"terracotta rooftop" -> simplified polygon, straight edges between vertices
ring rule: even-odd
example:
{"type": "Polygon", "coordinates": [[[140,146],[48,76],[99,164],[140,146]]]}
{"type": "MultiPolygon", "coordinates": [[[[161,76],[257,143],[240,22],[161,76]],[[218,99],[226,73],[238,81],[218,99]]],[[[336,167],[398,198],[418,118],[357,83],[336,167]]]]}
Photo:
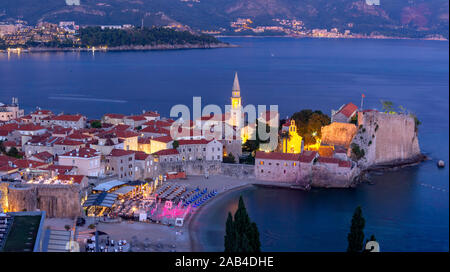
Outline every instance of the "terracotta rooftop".
{"type": "Polygon", "coordinates": [[[109,114],[105,114],[104,116],[112,119],[121,119],[125,118],[125,115],[123,114],[107,113],[109,114]]]}
{"type": "Polygon", "coordinates": [[[29,168],[38,168],[47,165],[47,163],[45,163],[33,160],[25,159],[20,159],[13,161],[13,164],[18,167],[22,169],[29,168]]]}
{"type": "Polygon", "coordinates": [[[143,116],[154,117],[159,117],[160,115],[159,113],[151,111],[147,111],[149,112],[145,112],[143,115],[143,116]]]}
{"type": "Polygon", "coordinates": [[[45,161],[53,157],[54,156],[50,153],[46,151],[38,153],[37,153],[31,156],[41,160],[45,161]]]}
{"type": "Polygon", "coordinates": [[[79,184],[81,184],[82,180],[86,177],[82,175],[66,175],[60,174],[62,175],[58,175],[57,178],[58,179],[62,181],[71,182],[79,184]]]}
{"type": "Polygon", "coordinates": [[[144,152],[140,151],[134,151],[135,155],[135,160],[146,160],[150,155],[144,152]]]}
{"type": "Polygon", "coordinates": [[[134,151],[125,150],[121,149],[113,149],[109,155],[110,156],[115,157],[128,156],[134,154],[134,151]]]}
{"type": "Polygon", "coordinates": [[[138,133],[131,131],[117,131],[116,133],[117,137],[122,138],[127,138],[138,137],[139,135],[138,133]]]}
{"type": "Polygon", "coordinates": [[[51,165],[47,167],[42,169],[42,170],[53,171],[60,173],[68,173],[68,172],[73,170],[76,167],[72,166],[56,165],[51,165]]]}
{"type": "Polygon", "coordinates": [[[303,151],[300,156],[300,162],[305,163],[311,163],[314,159],[316,157],[317,153],[316,151],[303,151]]]}
{"type": "Polygon", "coordinates": [[[129,119],[135,121],[145,121],[146,119],[144,116],[140,115],[136,116],[128,116],[124,119],[129,119]]]}
{"type": "Polygon", "coordinates": [[[174,140],[169,136],[162,136],[160,137],[156,137],[151,140],[161,142],[165,143],[168,143],[174,140]]]}
{"type": "Polygon", "coordinates": [[[299,161],[300,157],[300,154],[283,153],[279,152],[269,152],[257,151],[255,155],[255,158],[260,159],[279,160],[298,161],[299,161]]]}
{"type": "Polygon", "coordinates": [[[91,158],[99,156],[100,156],[98,151],[97,153],[97,150],[90,148],[82,148],[74,150],[73,150],[62,155],[59,156],[61,157],[65,156],[70,157],[87,158],[91,158]]]}
{"type": "Polygon", "coordinates": [[[153,155],[161,156],[168,155],[176,155],[180,153],[175,149],[163,149],[165,150],[161,150],[152,154],[153,155]]]}
{"type": "Polygon", "coordinates": [[[64,121],[77,122],[84,117],[81,115],[59,115],[51,118],[51,120],[64,121]]]}
{"type": "Polygon", "coordinates": [[[342,107],[338,112],[338,113],[342,113],[344,116],[348,117],[348,118],[352,116],[353,114],[358,108],[356,105],[350,102],[342,107]]]}
{"type": "Polygon", "coordinates": [[[153,133],[169,135],[170,133],[170,131],[166,129],[159,127],[148,126],[139,131],[141,133],[153,133]]]}
{"type": "Polygon", "coordinates": [[[203,144],[207,144],[211,141],[208,141],[204,139],[199,139],[201,140],[179,140],[178,142],[180,146],[185,145],[196,145],[203,144]]]}
{"type": "Polygon", "coordinates": [[[22,124],[17,126],[17,130],[22,131],[34,131],[46,129],[45,127],[39,125],[29,124],[22,124]]]}

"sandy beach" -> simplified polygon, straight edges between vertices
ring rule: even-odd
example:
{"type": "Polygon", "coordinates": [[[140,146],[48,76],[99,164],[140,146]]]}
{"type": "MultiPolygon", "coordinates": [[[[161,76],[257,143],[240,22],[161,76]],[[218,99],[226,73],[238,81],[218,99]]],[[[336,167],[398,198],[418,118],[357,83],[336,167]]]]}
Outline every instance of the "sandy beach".
{"type": "MultiPolygon", "coordinates": [[[[229,194],[236,191],[244,189],[255,184],[260,184],[270,186],[274,183],[259,181],[252,179],[239,179],[226,176],[210,176],[208,179],[203,176],[189,176],[185,179],[169,180],[165,184],[174,184],[186,186],[188,190],[208,188],[208,190],[216,190],[218,195],[206,202],[187,217],[182,227],[169,226],[153,223],[136,222],[132,221],[110,222],[105,222],[99,221],[96,226],[97,230],[105,233],[112,239],[116,241],[121,240],[127,240],[131,246],[131,251],[136,252],[180,252],[201,251],[202,247],[199,241],[197,230],[193,226],[199,216],[208,211],[208,206],[212,203],[224,198],[229,194]]],[[[87,227],[94,222],[92,218],[88,218],[84,227],[77,227],[77,239],[82,249],[84,248],[84,241],[92,236],[94,230],[87,227]]],[[[49,227],[52,229],[63,230],[66,225],[73,226],[75,220],[69,219],[63,219],[51,218],[46,220],[45,227],[49,227]]],[[[102,235],[99,239],[105,239],[107,235],[102,235]]]]}

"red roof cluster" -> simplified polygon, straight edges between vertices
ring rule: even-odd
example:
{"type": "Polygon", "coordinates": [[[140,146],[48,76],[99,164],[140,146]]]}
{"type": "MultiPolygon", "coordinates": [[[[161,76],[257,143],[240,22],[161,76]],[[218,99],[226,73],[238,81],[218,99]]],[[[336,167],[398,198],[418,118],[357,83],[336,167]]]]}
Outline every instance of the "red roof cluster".
{"type": "Polygon", "coordinates": [[[113,149],[109,155],[109,156],[116,157],[128,156],[134,154],[134,151],[130,151],[122,149],[113,149]]]}
{"type": "Polygon", "coordinates": [[[180,153],[175,149],[163,149],[165,150],[161,150],[152,154],[153,155],[161,156],[170,155],[176,155],[180,153]]]}
{"type": "Polygon", "coordinates": [[[125,115],[123,114],[107,113],[109,114],[105,114],[104,116],[112,119],[121,119],[125,118],[125,115]]]}
{"type": "Polygon", "coordinates": [[[58,175],[57,178],[58,179],[62,181],[72,182],[74,183],[81,184],[81,183],[85,176],[81,175],[66,175],[60,174],[62,175],[58,175]]]}
{"type": "Polygon", "coordinates": [[[196,145],[203,144],[207,144],[211,141],[208,141],[204,139],[200,139],[198,140],[179,140],[178,142],[180,146],[183,145],[196,145]]]}
{"type": "Polygon", "coordinates": [[[349,118],[353,115],[353,113],[359,108],[356,105],[350,102],[342,107],[338,112],[338,113],[342,113],[345,116],[349,118]]]}
{"type": "Polygon", "coordinates": [[[62,155],[59,156],[61,157],[66,156],[70,157],[87,158],[91,158],[95,157],[100,156],[98,151],[94,149],[90,148],[82,148],[74,150],[73,150],[62,155]]]}
{"type": "Polygon", "coordinates": [[[160,137],[156,137],[152,139],[152,140],[165,143],[168,143],[174,140],[169,136],[162,136],[160,137]]]}
{"type": "Polygon", "coordinates": [[[84,118],[82,115],[76,114],[78,115],[60,115],[52,117],[51,120],[63,121],[76,122],[80,121],[83,117],[84,118]]]}
{"type": "Polygon", "coordinates": [[[257,151],[255,155],[255,158],[260,159],[279,160],[298,161],[299,161],[300,158],[300,154],[285,153],[277,152],[269,152],[257,151]]]}

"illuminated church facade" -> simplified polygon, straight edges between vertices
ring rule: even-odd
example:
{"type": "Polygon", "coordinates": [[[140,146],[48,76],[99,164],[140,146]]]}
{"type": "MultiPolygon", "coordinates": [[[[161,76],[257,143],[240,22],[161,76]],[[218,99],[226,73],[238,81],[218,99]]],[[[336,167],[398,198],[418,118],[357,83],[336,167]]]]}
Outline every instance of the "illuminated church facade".
{"type": "Polygon", "coordinates": [[[302,137],[298,134],[297,129],[297,127],[294,120],[290,120],[290,124],[288,133],[287,137],[283,138],[282,145],[282,152],[285,153],[301,153],[303,150],[303,141],[302,137]]]}

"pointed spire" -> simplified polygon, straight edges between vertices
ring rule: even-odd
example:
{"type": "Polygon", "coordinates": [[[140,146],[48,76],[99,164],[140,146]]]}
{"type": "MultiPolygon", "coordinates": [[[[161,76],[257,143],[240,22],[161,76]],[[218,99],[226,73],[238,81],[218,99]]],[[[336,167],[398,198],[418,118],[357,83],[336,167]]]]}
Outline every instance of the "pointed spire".
{"type": "Polygon", "coordinates": [[[240,91],[240,87],[237,73],[236,71],[233,85],[232,91],[240,91]]]}

